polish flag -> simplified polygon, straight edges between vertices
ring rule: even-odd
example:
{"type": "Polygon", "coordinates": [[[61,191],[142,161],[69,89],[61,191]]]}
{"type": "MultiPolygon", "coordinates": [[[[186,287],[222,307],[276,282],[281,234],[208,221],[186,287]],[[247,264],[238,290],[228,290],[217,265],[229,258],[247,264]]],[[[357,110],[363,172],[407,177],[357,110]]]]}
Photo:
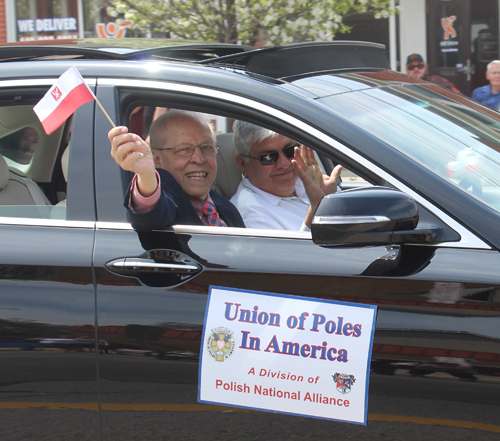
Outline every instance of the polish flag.
{"type": "Polygon", "coordinates": [[[33,109],[41,122],[45,132],[49,135],[64,123],[68,117],[74,113],[80,106],[94,99],[95,96],[86,83],[79,72],[73,65],[72,67],[62,74],[55,83],[33,109]]]}

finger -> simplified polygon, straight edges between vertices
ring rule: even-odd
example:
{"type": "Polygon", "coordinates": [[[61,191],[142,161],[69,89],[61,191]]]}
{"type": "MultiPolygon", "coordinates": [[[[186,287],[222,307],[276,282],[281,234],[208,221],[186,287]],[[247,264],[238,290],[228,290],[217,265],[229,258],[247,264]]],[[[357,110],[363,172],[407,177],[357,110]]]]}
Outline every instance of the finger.
{"type": "Polygon", "coordinates": [[[313,182],[310,175],[306,172],[308,171],[303,170],[301,166],[295,158],[291,160],[291,161],[295,171],[304,184],[306,186],[311,183],[313,182]]]}
{"type": "Polygon", "coordinates": [[[149,146],[137,135],[132,133],[124,133],[126,134],[121,134],[114,137],[112,143],[112,148],[115,152],[123,146],[127,146],[127,148],[136,148],[137,150],[145,152],[149,150],[149,146]]]}
{"type": "Polygon", "coordinates": [[[301,155],[303,159],[307,165],[311,165],[311,157],[310,148],[304,145],[302,145],[301,148],[301,155]]]}
{"type": "Polygon", "coordinates": [[[147,150],[140,142],[134,141],[127,141],[129,142],[122,143],[116,146],[114,153],[114,157],[117,163],[121,165],[125,159],[132,153],[137,152],[141,153],[142,157],[146,152],[147,154],[147,150]]]}
{"type": "Polygon", "coordinates": [[[113,129],[108,132],[108,137],[111,143],[111,156],[116,159],[116,151],[119,146],[124,143],[131,139],[132,134],[129,134],[127,128],[122,126],[123,127],[117,127],[113,129]]]}
{"type": "Polygon", "coordinates": [[[301,170],[305,172],[306,168],[307,170],[307,165],[301,154],[301,150],[299,147],[295,147],[294,152],[294,159],[297,163],[301,170]]]}
{"type": "Polygon", "coordinates": [[[117,126],[119,127],[112,128],[108,133],[108,139],[109,139],[111,143],[115,137],[121,134],[124,134],[128,132],[128,131],[127,127],[123,126],[117,126]]]}
{"type": "Polygon", "coordinates": [[[339,164],[335,166],[330,176],[330,178],[335,179],[333,180],[338,181],[340,177],[343,167],[343,166],[339,164]]]}
{"type": "Polygon", "coordinates": [[[111,144],[115,144],[117,147],[123,144],[130,143],[137,143],[137,145],[142,145],[144,142],[141,137],[133,133],[122,133],[124,134],[119,134],[114,137],[111,144]]]}
{"type": "Polygon", "coordinates": [[[332,193],[336,191],[340,176],[342,169],[343,171],[343,166],[339,164],[333,170],[330,176],[325,178],[325,185],[327,188],[326,192],[327,191],[328,193],[332,193]]]}
{"type": "Polygon", "coordinates": [[[315,155],[313,150],[311,148],[304,146],[305,149],[307,153],[307,158],[306,162],[310,165],[317,165],[318,163],[315,155]]]}
{"type": "Polygon", "coordinates": [[[144,157],[143,152],[133,151],[128,154],[123,160],[120,164],[120,167],[124,169],[125,170],[127,170],[135,172],[136,170],[136,165],[135,167],[136,162],[144,157]]]}
{"type": "Polygon", "coordinates": [[[308,157],[309,156],[307,151],[307,147],[303,145],[302,144],[300,148],[301,152],[301,156],[306,163],[307,164],[309,164],[308,157]]]}

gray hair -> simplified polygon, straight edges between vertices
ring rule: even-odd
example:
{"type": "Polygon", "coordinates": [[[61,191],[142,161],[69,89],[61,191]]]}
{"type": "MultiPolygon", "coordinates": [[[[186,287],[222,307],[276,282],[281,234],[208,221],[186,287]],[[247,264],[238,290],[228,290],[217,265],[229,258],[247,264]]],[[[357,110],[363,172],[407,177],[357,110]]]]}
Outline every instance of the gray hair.
{"type": "Polygon", "coordinates": [[[494,60],[490,62],[487,66],[487,72],[490,72],[491,68],[495,65],[500,65],[500,60],[494,60]]]}
{"type": "Polygon", "coordinates": [[[158,117],[150,126],[150,145],[152,149],[156,149],[164,147],[167,141],[168,135],[169,122],[182,117],[189,117],[201,122],[205,122],[210,129],[214,141],[215,139],[214,131],[211,124],[207,120],[203,114],[197,112],[174,109],[169,109],[158,117]]]}
{"type": "Polygon", "coordinates": [[[268,129],[246,122],[236,120],[233,125],[233,138],[236,150],[239,154],[246,155],[250,153],[252,147],[255,143],[260,142],[270,137],[277,137],[279,134],[268,129]]]}

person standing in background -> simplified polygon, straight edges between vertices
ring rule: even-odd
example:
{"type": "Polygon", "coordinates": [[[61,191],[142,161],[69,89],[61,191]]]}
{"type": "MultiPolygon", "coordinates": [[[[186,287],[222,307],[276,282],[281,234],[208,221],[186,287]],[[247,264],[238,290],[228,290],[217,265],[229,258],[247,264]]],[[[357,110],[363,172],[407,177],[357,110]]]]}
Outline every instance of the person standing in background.
{"type": "Polygon", "coordinates": [[[500,102],[500,60],[492,60],[487,66],[486,77],[491,84],[474,89],[472,96],[474,100],[487,106],[495,110],[499,110],[500,102]]]}
{"type": "Polygon", "coordinates": [[[407,59],[406,71],[408,75],[427,81],[429,81],[438,85],[445,87],[454,91],[454,92],[461,93],[450,81],[445,78],[438,75],[428,75],[428,71],[429,67],[424,61],[423,57],[420,54],[414,53],[409,55],[407,59]]]}

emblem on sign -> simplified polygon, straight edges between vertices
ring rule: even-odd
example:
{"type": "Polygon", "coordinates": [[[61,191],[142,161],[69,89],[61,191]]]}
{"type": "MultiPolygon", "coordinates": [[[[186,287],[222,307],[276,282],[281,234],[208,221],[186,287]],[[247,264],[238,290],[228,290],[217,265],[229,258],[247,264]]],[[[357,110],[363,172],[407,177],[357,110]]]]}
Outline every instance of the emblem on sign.
{"type": "Polygon", "coordinates": [[[335,375],[332,375],[333,380],[336,384],[336,388],[340,393],[345,394],[350,392],[353,384],[355,383],[355,378],[353,375],[336,373],[335,375]]]}
{"type": "Polygon", "coordinates": [[[233,336],[233,331],[227,328],[223,327],[218,327],[213,329],[212,329],[210,334],[207,340],[207,349],[209,354],[215,361],[222,362],[229,358],[234,351],[235,344],[233,336]]]}

